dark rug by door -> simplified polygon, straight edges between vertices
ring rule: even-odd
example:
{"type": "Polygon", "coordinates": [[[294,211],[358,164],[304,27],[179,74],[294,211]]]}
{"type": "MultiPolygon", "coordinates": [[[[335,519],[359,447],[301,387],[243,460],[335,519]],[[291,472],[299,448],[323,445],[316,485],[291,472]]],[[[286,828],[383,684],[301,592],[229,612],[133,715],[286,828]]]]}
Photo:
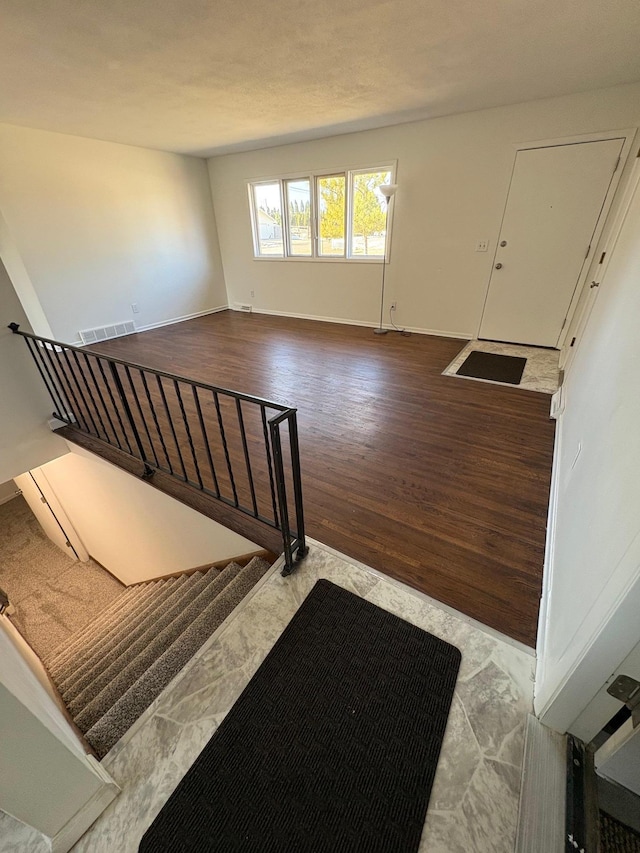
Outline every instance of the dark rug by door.
{"type": "Polygon", "coordinates": [[[142,839],[139,850],[148,853],[259,851],[266,853],[409,853],[418,849],[460,661],[460,652],[454,647],[328,581],[319,580],[210,741],[142,839]]]}
{"type": "Polygon", "coordinates": [[[605,812],[600,811],[600,847],[601,853],[640,853],[640,834],[616,820],[605,812]]]}
{"type": "Polygon", "coordinates": [[[474,350],[469,355],[457,371],[457,375],[517,385],[520,384],[527,359],[522,357],[510,356],[474,350]]]}

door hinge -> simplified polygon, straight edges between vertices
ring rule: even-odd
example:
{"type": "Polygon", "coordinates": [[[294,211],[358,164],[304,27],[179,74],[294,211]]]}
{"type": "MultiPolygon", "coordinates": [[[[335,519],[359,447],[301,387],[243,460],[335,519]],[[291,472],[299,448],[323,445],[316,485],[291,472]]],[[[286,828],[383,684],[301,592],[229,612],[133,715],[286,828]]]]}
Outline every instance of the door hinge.
{"type": "Polygon", "coordinates": [[[67,547],[72,548],[72,545],[70,541],[66,539],[65,544],[67,547]]]}
{"type": "Polygon", "coordinates": [[[585,256],[585,260],[588,257],[591,249],[591,244],[588,245],[585,256]]]}
{"type": "Polygon", "coordinates": [[[607,687],[607,693],[625,704],[628,709],[632,712],[633,724],[635,728],[640,722],[640,681],[628,676],[621,674],[607,687]]]}
{"type": "Polygon", "coordinates": [[[567,321],[567,320],[566,316],[565,319],[564,319],[561,327],[561,331],[563,330],[566,325],[567,321]]]}
{"type": "Polygon", "coordinates": [[[40,499],[43,504],[47,504],[47,501],[43,494],[42,496],[41,494],[40,499]]]}
{"type": "Polygon", "coordinates": [[[621,155],[619,155],[617,159],[613,173],[615,174],[621,162],[621,155]]]}
{"type": "Polygon", "coordinates": [[[576,337],[574,336],[571,341],[570,346],[571,347],[573,347],[576,341],[576,337]]]}
{"type": "Polygon", "coordinates": [[[599,265],[601,265],[606,255],[606,251],[603,251],[600,258],[599,263],[599,265]]]}

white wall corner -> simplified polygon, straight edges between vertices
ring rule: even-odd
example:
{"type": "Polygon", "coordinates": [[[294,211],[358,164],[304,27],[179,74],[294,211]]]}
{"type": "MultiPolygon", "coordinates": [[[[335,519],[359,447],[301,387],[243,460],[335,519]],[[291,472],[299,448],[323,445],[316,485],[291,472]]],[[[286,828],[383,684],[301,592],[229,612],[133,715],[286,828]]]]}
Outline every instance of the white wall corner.
{"type": "Polygon", "coordinates": [[[102,777],[104,783],[85,805],[69,820],[55,836],[49,840],[51,853],[68,853],[76,843],[118,795],[121,789],[106,773],[98,761],[89,756],[89,761],[93,763],[94,769],[98,775],[102,777]]]}

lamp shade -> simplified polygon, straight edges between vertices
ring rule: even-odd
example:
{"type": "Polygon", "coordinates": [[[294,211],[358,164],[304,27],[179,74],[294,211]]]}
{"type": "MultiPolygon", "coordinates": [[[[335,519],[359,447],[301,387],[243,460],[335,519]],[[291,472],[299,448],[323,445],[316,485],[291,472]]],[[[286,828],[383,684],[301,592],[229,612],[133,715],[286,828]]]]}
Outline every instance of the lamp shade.
{"type": "Polygon", "coordinates": [[[398,184],[381,184],[378,188],[381,193],[386,199],[388,201],[393,196],[394,196],[398,188],[398,184]]]}

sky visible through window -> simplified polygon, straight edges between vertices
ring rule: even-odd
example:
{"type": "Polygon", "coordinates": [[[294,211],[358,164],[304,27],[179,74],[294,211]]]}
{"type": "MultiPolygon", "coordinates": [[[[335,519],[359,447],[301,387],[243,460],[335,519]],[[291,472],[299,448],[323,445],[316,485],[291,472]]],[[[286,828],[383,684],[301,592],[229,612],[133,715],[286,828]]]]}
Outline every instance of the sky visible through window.
{"type": "Polygon", "coordinates": [[[282,178],[251,184],[256,257],[328,257],[352,259],[365,258],[384,258],[387,239],[387,202],[379,189],[380,185],[391,182],[392,174],[389,170],[372,170],[351,171],[313,177],[282,178]]]}

